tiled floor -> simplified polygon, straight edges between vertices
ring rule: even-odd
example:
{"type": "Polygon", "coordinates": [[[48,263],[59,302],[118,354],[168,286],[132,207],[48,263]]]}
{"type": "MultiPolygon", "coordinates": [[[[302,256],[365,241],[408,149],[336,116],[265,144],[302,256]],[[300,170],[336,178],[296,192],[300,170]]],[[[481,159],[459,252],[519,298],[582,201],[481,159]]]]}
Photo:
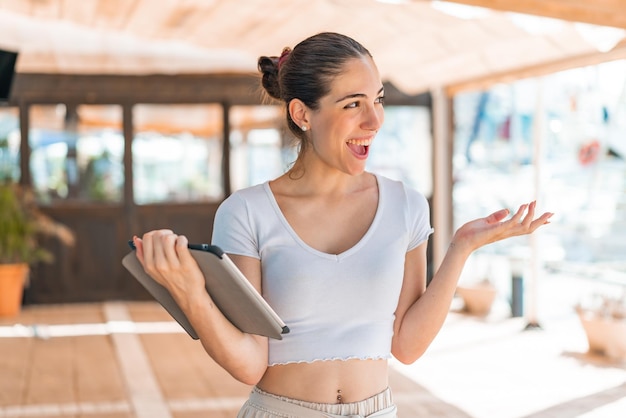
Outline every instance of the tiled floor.
{"type": "MultiPolygon", "coordinates": [[[[601,288],[598,284],[564,275],[553,274],[542,279],[538,286],[537,312],[539,329],[528,328],[528,321],[523,318],[511,318],[508,304],[500,298],[487,318],[478,318],[452,312],[442,330],[427,353],[413,365],[398,369],[442,401],[452,404],[473,418],[607,418],[626,417],[626,359],[616,360],[589,353],[586,337],[573,308],[575,304],[601,288]]],[[[620,288],[612,287],[603,290],[614,291],[620,288]]]]}
{"type": "MultiPolygon", "coordinates": [[[[0,417],[170,418],[233,417],[251,388],[234,380],[210,360],[198,342],[188,338],[159,305],[150,302],[112,303],[25,307],[18,318],[0,319],[0,417]]],[[[426,354],[412,366],[405,366],[392,362],[391,384],[401,417],[492,418],[610,418],[626,416],[626,364],[587,354],[586,337],[571,310],[573,294],[568,299],[558,289],[572,284],[567,278],[554,277],[543,284],[541,330],[525,330],[524,318],[511,318],[501,299],[488,318],[477,318],[456,311],[456,302],[442,331],[426,354]]]]}
{"type": "MultiPolygon", "coordinates": [[[[248,395],[250,387],[237,382],[210,360],[199,343],[185,335],[158,304],[152,303],[113,303],[99,304],[26,307],[18,318],[0,320],[0,417],[68,417],[152,418],[233,417],[248,395]]],[[[403,416],[428,416],[467,417],[463,412],[431,395],[418,384],[394,370],[390,379],[403,416]]]]}

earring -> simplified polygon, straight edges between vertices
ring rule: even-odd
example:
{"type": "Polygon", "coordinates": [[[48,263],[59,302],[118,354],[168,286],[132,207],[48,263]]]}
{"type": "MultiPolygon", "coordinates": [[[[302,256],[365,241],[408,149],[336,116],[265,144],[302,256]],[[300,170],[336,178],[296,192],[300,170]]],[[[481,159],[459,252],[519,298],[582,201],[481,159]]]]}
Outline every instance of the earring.
{"type": "Polygon", "coordinates": [[[301,130],[304,132],[306,132],[308,128],[306,127],[308,126],[305,125],[301,126],[301,130]]]}

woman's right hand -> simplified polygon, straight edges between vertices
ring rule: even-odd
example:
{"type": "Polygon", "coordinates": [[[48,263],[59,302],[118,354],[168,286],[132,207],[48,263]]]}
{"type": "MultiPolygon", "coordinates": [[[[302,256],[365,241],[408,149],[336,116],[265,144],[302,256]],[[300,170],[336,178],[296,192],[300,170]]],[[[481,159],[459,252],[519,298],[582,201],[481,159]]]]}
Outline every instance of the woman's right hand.
{"type": "Polygon", "coordinates": [[[145,271],[156,281],[167,289],[183,309],[189,297],[196,295],[205,290],[205,280],[203,274],[189,251],[187,238],[182,235],[176,235],[173,231],[164,229],[151,231],[145,234],[141,238],[133,237],[133,241],[136,247],[136,254],[145,271]]]}
{"type": "MultiPolygon", "coordinates": [[[[134,237],[133,241],[136,247],[136,255],[145,270],[153,279],[166,288],[186,315],[196,331],[205,350],[216,362],[238,380],[246,384],[253,385],[259,381],[267,369],[268,347],[267,338],[244,333],[235,327],[217,308],[205,288],[205,278],[188,248],[188,241],[185,236],[177,235],[170,230],[156,230],[144,234],[142,238],[134,237]]],[[[238,266],[247,274],[254,279],[254,283],[260,288],[260,261],[246,257],[233,258],[239,262],[238,266]]]]}

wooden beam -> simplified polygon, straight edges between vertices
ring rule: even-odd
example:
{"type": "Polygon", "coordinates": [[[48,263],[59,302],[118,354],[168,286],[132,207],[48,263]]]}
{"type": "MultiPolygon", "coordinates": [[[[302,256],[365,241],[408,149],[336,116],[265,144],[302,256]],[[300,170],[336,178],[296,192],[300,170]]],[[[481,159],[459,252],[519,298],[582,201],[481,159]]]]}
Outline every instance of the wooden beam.
{"type": "Polygon", "coordinates": [[[451,97],[461,92],[476,90],[484,90],[495,84],[502,83],[510,83],[520,79],[543,76],[561,71],[589,66],[622,59],[626,59],[626,41],[623,41],[610,51],[603,53],[594,53],[577,56],[565,59],[517,69],[517,70],[491,74],[486,76],[460,82],[449,85],[446,89],[446,93],[451,97]]]}
{"type": "Polygon", "coordinates": [[[259,88],[260,84],[257,74],[242,75],[228,74],[150,75],[110,75],[64,74],[37,74],[16,72],[10,101],[17,102],[42,103],[114,104],[121,103],[219,103],[227,100],[234,105],[254,105],[263,104],[259,88]]]}
{"type": "Polygon", "coordinates": [[[514,12],[585,23],[626,29],[626,0],[595,0],[591,1],[569,0],[445,0],[450,2],[487,8],[500,11],[514,12]]]}
{"type": "MultiPolygon", "coordinates": [[[[99,104],[133,104],[137,103],[156,104],[228,103],[233,106],[244,105],[259,105],[268,104],[263,96],[258,74],[189,74],[167,75],[158,74],[150,75],[118,75],[35,73],[25,73],[17,72],[15,76],[9,104],[16,105],[21,102],[42,104],[49,103],[99,104]]],[[[385,83],[386,104],[397,105],[430,106],[430,95],[426,93],[415,95],[406,95],[389,83],[385,83]]]]}

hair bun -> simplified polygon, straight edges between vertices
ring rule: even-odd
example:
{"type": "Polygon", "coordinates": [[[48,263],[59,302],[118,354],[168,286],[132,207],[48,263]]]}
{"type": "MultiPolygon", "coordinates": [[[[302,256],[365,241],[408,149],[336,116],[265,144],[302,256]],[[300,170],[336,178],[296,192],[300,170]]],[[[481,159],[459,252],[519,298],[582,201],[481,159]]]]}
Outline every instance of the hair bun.
{"type": "Polygon", "coordinates": [[[281,98],[279,81],[278,80],[278,75],[279,57],[275,57],[261,56],[258,60],[258,68],[262,75],[262,85],[268,94],[272,97],[277,99],[281,98]]]}

